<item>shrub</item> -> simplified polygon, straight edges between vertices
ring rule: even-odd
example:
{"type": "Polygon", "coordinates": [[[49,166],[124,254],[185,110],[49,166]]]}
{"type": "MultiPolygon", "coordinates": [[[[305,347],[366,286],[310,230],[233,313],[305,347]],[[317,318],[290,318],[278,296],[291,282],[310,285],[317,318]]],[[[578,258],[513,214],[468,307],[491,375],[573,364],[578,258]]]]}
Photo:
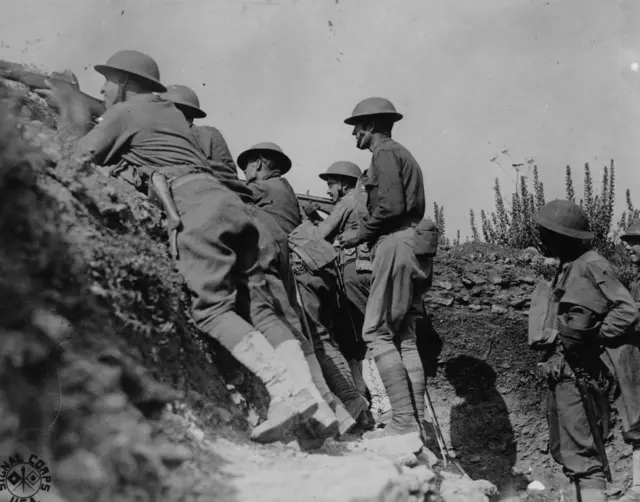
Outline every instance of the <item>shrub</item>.
{"type": "MultiPolygon", "coordinates": [[[[518,175],[517,189],[508,202],[503,196],[498,178],[496,178],[494,187],[495,201],[495,210],[488,216],[482,209],[481,214],[482,234],[486,242],[521,249],[531,246],[539,247],[537,228],[532,217],[545,203],[544,185],[539,178],[538,168],[534,164],[532,175],[532,191],[528,184],[528,175],[518,175]]],[[[579,204],[586,212],[591,228],[595,235],[595,244],[598,250],[606,256],[612,256],[616,251],[618,236],[629,224],[640,216],[640,211],[633,207],[629,190],[627,190],[627,202],[628,210],[622,215],[616,229],[612,229],[615,198],[615,168],[613,159],[609,166],[603,167],[602,184],[599,195],[594,189],[592,176],[589,164],[584,165],[584,194],[579,204]]],[[[566,165],[565,176],[566,199],[575,202],[575,195],[571,167],[566,165]]],[[[478,234],[473,209],[470,213],[471,230],[474,237],[478,234]]]]}

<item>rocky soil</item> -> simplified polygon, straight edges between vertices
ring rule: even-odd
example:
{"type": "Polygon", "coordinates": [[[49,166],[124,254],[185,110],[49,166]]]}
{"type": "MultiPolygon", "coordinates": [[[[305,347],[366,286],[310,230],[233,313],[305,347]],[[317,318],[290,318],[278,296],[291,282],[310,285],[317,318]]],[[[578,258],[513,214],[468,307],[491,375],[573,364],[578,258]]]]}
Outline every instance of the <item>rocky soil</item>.
{"type": "MultiPolygon", "coordinates": [[[[167,256],[162,216],[126,184],[105,176],[99,169],[72,162],[52,139],[56,116],[43,101],[20,86],[0,79],[0,378],[0,456],[37,453],[52,469],[53,492],[40,500],[83,501],[219,501],[228,502],[308,500],[331,501],[488,500],[573,500],[572,489],[548,456],[544,415],[544,383],[536,372],[536,356],[526,345],[526,311],[535,280],[550,269],[534,251],[519,252],[480,245],[464,245],[439,253],[434,287],[424,300],[431,319],[420,329],[430,394],[447,442],[465,471],[478,482],[463,479],[454,468],[408,458],[400,443],[330,441],[320,450],[311,451],[296,443],[264,447],[247,441],[247,428],[265,413],[266,393],[260,384],[220,346],[197,331],[187,317],[189,299],[167,256]],[[525,491],[532,480],[543,482],[544,492],[525,491]]],[[[621,443],[618,424],[613,430],[607,447],[617,487],[628,484],[629,449],[621,443]]],[[[439,452],[434,435],[429,449],[439,452]]]]}
{"type": "MultiPolygon", "coordinates": [[[[527,494],[528,498],[551,500],[573,500],[574,491],[548,453],[545,407],[546,384],[537,371],[538,354],[527,348],[527,319],[528,299],[537,280],[552,272],[552,265],[532,249],[522,252],[479,244],[466,244],[441,253],[438,258],[434,287],[425,299],[431,319],[430,328],[425,331],[425,342],[430,372],[429,387],[439,421],[464,470],[474,479],[484,478],[495,484],[505,496],[519,492],[532,480],[541,481],[546,488],[544,492],[527,494]]],[[[614,480],[609,492],[613,496],[629,485],[630,459],[631,449],[622,443],[619,419],[613,414],[614,426],[606,446],[614,480]]]]}

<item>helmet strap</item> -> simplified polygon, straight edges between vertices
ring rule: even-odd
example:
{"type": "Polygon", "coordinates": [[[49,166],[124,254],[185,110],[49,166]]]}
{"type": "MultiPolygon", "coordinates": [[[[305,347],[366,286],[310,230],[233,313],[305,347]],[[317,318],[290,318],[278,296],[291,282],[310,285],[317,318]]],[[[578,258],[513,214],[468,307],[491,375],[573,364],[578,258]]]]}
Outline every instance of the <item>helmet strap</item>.
{"type": "Polygon", "coordinates": [[[126,98],[127,87],[129,83],[129,76],[125,73],[124,78],[118,87],[118,90],[115,103],[123,102],[127,99],[126,98]]]}

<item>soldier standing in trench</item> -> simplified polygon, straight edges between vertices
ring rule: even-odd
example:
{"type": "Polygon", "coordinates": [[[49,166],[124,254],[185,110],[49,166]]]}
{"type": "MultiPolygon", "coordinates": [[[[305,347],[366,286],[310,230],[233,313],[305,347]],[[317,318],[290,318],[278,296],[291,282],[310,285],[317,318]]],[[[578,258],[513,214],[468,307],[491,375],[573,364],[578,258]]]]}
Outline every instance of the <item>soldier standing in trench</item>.
{"type": "Polygon", "coordinates": [[[60,110],[59,135],[62,140],[74,141],[77,160],[89,160],[98,165],[112,166],[111,175],[120,176],[141,191],[146,192],[162,207],[172,225],[170,247],[178,268],[193,296],[192,315],[200,329],[215,338],[264,383],[271,398],[267,420],[255,427],[250,436],[257,442],[274,442],[286,437],[292,429],[309,421],[323,403],[282,360],[264,335],[250,324],[246,277],[259,259],[258,231],[240,198],[217,181],[204,154],[195,141],[183,116],[172,103],[152,93],[167,91],[160,82],[158,66],[152,58],[138,51],[125,50],[114,54],[105,64],[94,67],[106,78],[102,91],[106,111],[96,127],[88,131],[88,109],[72,94],[66,94],[53,86],[40,92],[58,102],[60,110]]]}
{"type": "MultiPolygon", "coordinates": [[[[625,349],[625,363],[621,366],[625,371],[616,376],[619,383],[620,394],[616,406],[622,418],[623,432],[623,441],[633,446],[632,465],[632,485],[629,491],[617,501],[621,502],[640,502],[640,395],[640,351],[639,344],[635,342],[620,347],[625,349]]],[[[640,221],[631,225],[621,237],[627,248],[631,263],[640,271],[640,221]]],[[[634,281],[631,285],[630,291],[638,309],[640,309],[640,278],[634,281]]],[[[636,331],[635,336],[639,336],[636,331]]]]}
{"type": "Polygon", "coordinates": [[[425,376],[417,346],[416,323],[423,316],[422,297],[430,285],[433,267],[433,243],[429,229],[424,226],[425,200],[422,169],[409,151],[391,138],[392,125],[402,118],[391,102],[383,98],[374,97],[362,100],[344,122],[352,126],[357,147],[362,150],[369,149],[372,153],[371,165],[364,175],[364,184],[367,190],[369,215],[362,221],[357,229],[346,230],[339,238],[341,246],[348,249],[367,242],[374,247],[371,289],[366,308],[363,332],[363,338],[371,350],[392,407],[392,420],[384,429],[368,432],[365,437],[393,436],[422,431],[425,399],[425,376]]]}
{"type": "MultiPolygon", "coordinates": [[[[585,502],[606,501],[606,481],[609,476],[604,443],[608,430],[609,408],[606,385],[609,374],[615,375],[621,387],[627,384],[625,362],[631,336],[640,316],[632,297],[618,280],[610,263],[591,248],[590,241],[595,237],[589,228],[587,216],[579,206],[564,200],[555,200],[546,204],[533,218],[539,226],[540,238],[544,254],[560,260],[554,281],[549,285],[542,283],[534,291],[529,319],[529,343],[532,348],[543,350],[543,359],[539,366],[549,385],[547,412],[550,452],[555,461],[562,465],[564,473],[576,486],[578,500],[585,502]]],[[[628,411],[623,408],[620,412],[624,422],[629,416],[628,411]]],[[[621,389],[624,396],[634,389],[621,389]]]]}
{"type": "MultiPolygon", "coordinates": [[[[349,363],[356,387],[363,396],[367,397],[368,390],[362,374],[362,366],[367,350],[361,335],[367,300],[369,295],[371,279],[371,253],[366,243],[355,248],[341,250],[339,268],[342,275],[346,297],[346,304],[343,309],[344,321],[343,333],[338,338],[338,342],[349,363]]],[[[319,237],[333,243],[347,228],[357,228],[366,211],[366,192],[363,185],[359,182],[362,174],[360,169],[354,162],[340,161],[332,164],[325,173],[319,174],[320,178],[327,182],[327,192],[335,205],[329,216],[317,225],[319,237]]]]}

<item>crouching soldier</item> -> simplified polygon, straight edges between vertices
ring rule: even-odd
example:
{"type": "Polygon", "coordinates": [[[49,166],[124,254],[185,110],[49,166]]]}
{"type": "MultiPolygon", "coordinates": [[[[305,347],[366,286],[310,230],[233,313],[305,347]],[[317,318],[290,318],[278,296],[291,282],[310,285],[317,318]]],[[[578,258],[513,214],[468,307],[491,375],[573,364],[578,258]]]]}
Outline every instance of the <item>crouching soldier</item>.
{"type": "Polygon", "coordinates": [[[290,159],[276,143],[264,142],[257,144],[238,155],[237,164],[244,171],[247,182],[253,193],[255,204],[274,217],[283,230],[288,234],[302,223],[302,216],[297,198],[293,189],[284,176],[293,167],[290,159]]]}
{"type": "Polygon", "coordinates": [[[318,400],[311,391],[300,384],[263,334],[248,322],[249,306],[240,304],[243,299],[239,292],[247,290],[246,277],[259,258],[259,232],[240,198],[217,181],[210,163],[195,141],[181,112],[170,102],[154,94],[167,91],[160,81],[158,66],[152,58],[139,52],[126,50],[116,53],[105,64],[94,67],[107,79],[102,90],[106,111],[98,125],[88,132],[88,111],[71,95],[54,88],[42,91],[60,102],[61,116],[59,131],[62,138],[75,139],[75,152],[79,161],[89,160],[101,166],[115,166],[110,173],[125,179],[164,209],[171,230],[170,249],[179,270],[192,294],[192,316],[201,330],[216,339],[264,383],[271,398],[267,419],[252,430],[252,439],[261,442],[279,441],[299,424],[305,424],[318,409],[318,400]]]}
{"type": "Polygon", "coordinates": [[[195,125],[194,120],[208,117],[206,112],[200,108],[200,103],[197,94],[190,87],[175,84],[167,87],[167,93],[161,94],[163,98],[173,103],[182,112],[190,126],[190,130],[208,160],[218,173],[218,178],[230,179],[239,181],[237,173],[237,168],[225,139],[220,131],[215,126],[195,125]]]}
{"type": "Polygon", "coordinates": [[[300,323],[289,301],[284,283],[294,278],[290,268],[287,236],[271,215],[256,205],[252,191],[237,175],[237,169],[226,143],[219,131],[213,127],[192,125],[195,118],[206,118],[206,113],[200,109],[198,97],[192,89],[182,85],[172,85],[162,97],[173,103],[184,114],[196,141],[204,152],[217,180],[232,191],[246,204],[246,208],[259,234],[259,259],[248,272],[248,280],[251,323],[262,332],[275,349],[281,360],[295,376],[297,381],[313,393],[318,404],[318,409],[311,417],[305,428],[298,430],[298,437],[311,435],[317,439],[329,438],[338,433],[338,422],[330,406],[332,401],[326,398],[330,393],[310,343],[304,336],[300,323]]]}
{"type": "Polygon", "coordinates": [[[555,200],[545,205],[533,218],[538,225],[543,252],[548,256],[559,259],[559,265],[552,283],[540,283],[533,294],[529,316],[529,343],[532,348],[544,351],[540,367],[549,384],[547,416],[550,436],[549,447],[554,460],[563,466],[564,473],[576,486],[578,500],[593,502],[606,501],[606,482],[611,480],[604,444],[608,431],[609,405],[606,389],[610,374],[616,376],[621,385],[619,370],[627,371],[620,367],[629,339],[640,317],[630,294],[618,280],[610,263],[591,248],[590,242],[595,235],[589,230],[588,218],[580,207],[568,201],[555,200]]]}
{"type": "MultiPolygon", "coordinates": [[[[621,346],[620,350],[625,349],[625,355],[626,359],[621,374],[617,375],[620,389],[620,395],[618,399],[620,403],[616,402],[616,407],[620,410],[623,423],[623,438],[626,443],[631,444],[633,448],[632,469],[632,488],[618,502],[640,502],[640,397],[636,394],[640,393],[640,350],[637,343],[621,346]],[[620,380],[625,380],[623,384],[620,380]]],[[[640,271],[640,221],[631,225],[621,239],[626,245],[630,258],[631,263],[640,271]]],[[[638,277],[631,285],[631,293],[637,308],[640,308],[640,273],[638,277]]]]}

